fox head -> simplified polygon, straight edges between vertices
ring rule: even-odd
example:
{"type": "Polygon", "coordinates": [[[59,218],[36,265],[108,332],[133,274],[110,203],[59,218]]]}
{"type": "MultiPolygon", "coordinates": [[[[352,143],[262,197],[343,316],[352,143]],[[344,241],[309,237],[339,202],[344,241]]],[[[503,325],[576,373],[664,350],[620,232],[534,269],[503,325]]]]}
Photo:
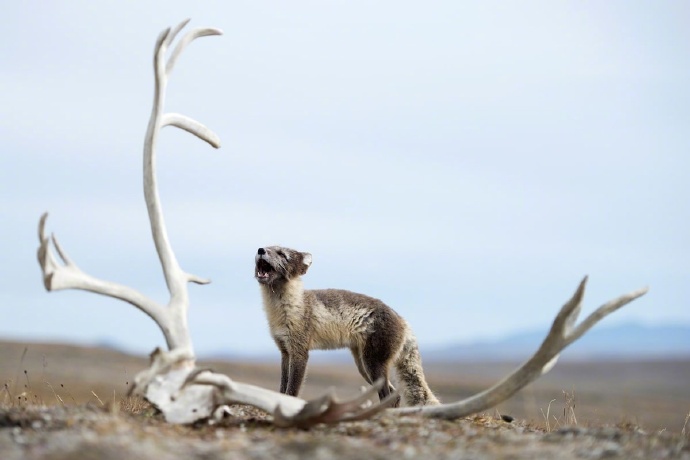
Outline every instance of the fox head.
{"type": "Polygon", "coordinates": [[[312,262],[312,258],[311,253],[301,252],[291,249],[278,246],[271,246],[259,248],[255,257],[255,277],[260,284],[269,285],[286,282],[305,274],[312,262]]]}

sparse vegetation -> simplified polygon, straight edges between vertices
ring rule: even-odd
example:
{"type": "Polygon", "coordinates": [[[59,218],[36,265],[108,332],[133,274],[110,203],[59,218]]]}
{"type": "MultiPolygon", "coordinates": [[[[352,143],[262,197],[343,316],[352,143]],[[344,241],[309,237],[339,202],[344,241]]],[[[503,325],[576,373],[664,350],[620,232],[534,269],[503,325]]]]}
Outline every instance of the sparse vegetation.
{"type": "MultiPolygon", "coordinates": [[[[307,458],[475,458],[479,459],[586,458],[690,458],[688,438],[690,412],[682,411],[676,422],[668,414],[667,430],[656,429],[657,425],[649,425],[646,430],[633,423],[613,423],[617,416],[593,418],[589,399],[605,414],[622,405],[629,411],[635,411],[615,397],[623,391],[608,381],[599,381],[599,388],[578,389],[577,405],[574,391],[543,387],[548,381],[537,383],[496,410],[493,415],[483,414],[455,421],[449,421],[382,415],[372,420],[331,426],[318,426],[310,430],[280,429],[270,424],[265,413],[249,406],[232,406],[225,420],[215,425],[203,423],[190,426],[175,426],[165,423],[155,408],[140,398],[127,396],[131,375],[148,364],[146,358],[124,355],[115,351],[54,345],[32,345],[28,351],[24,345],[0,343],[0,457],[4,460],[22,459],[151,458],[160,459],[243,458],[307,458]],[[529,401],[544,409],[545,418],[525,416],[529,401]]],[[[360,383],[356,369],[345,366],[323,366],[313,365],[305,391],[312,396],[334,384],[342,395],[357,391],[360,383]]],[[[271,387],[278,382],[277,364],[206,363],[239,379],[271,387]]],[[[430,365],[430,385],[439,387],[441,397],[451,399],[457,395],[476,391],[493,378],[490,374],[477,381],[477,372],[473,372],[466,387],[453,386],[430,365]]],[[[659,393],[649,394],[640,391],[635,399],[640,411],[655,405],[664,413],[659,393]]],[[[563,380],[550,384],[557,387],[572,381],[567,364],[561,363],[563,380]]],[[[579,366],[577,371],[585,388],[589,380],[579,366]]],[[[501,365],[490,365],[485,368],[501,376],[501,365]]],[[[685,390],[683,404],[690,406],[685,390]]],[[[460,367],[466,371],[474,368],[468,364],[460,367]]],[[[666,397],[675,392],[666,389],[666,397]]]]}
{"type": "Polygon", "coordinates": [[[551,428],[550,411],[552,403],[556,401],[555,399],[552,399],[548,404],[546,411],[546,413],[545,414],[542,408],[542,414],[544,418],[545,426],[545,428],[547,432],[551,432],[551,428]]]}
{"type": "Polygon", "coordinates": [[[575,393],[573,389],[572,392],[562,391],[564,400],[563,414],[562,417],[558,417],[554,414],[550,413],[552,404],[557,400],[553,398],[547,405],[546,413],[541,409],[544,420],[546,433],[563,426],[573,426],[577,425],[577,419],[575,413],[575,393]],[[552,416],[553,422],[551,419],[552,416]]]}

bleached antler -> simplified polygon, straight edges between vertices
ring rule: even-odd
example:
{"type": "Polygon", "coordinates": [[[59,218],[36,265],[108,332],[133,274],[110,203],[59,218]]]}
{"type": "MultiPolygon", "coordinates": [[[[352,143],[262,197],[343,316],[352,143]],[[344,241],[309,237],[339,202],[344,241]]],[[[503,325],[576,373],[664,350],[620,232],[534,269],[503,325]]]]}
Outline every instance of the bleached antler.
{"type": "Polygon", "coordinates": [[[548,334],[535,354],[519,368],[492,387],[469,398],[454,403],[431,406],[394,409],[397,413],[408,414],[419,414],[433,418],[453,419],[477,413],[489,409],[506,400],[530,383],[549,371],[554,366],[561,351],[578,339],[600,320],[607,315],[643,295],[647,292],[647,288],[640,289],[621,296],[602,305],[576,327],[574,327],[579,314],[587,280],[586,276],[581,282],[573,296],[561,309],[556,317],[548,334]]]}
{"type": "MultiPolygon", "coordinates": [[[[134,390],[143,394],[154,404],[159,404],[170,399],[170,394],[178,390],[188,374],[193,370],[195,359],[187,321],[187,313],[189,302],[187,283],[206,284],[210,281],[183,271],[176,258],[168,238],[157,188],[155,169],[155,155],[160,129],[168,125],[177,127],[193,134],[217,149],[221,144],[217,135],[199,122],[180,114],[164,112],[164,103],[168,78],[178,58],[187,45],[199,37],[223,34],[220,30],[212,28],[193,29],[180,40],[166,62],[165,55],[168,48],[189,20],[185,20],[173,29],[165,29],[157,38],[154,51],[155,90],[152,110],[145,138],[143,158],[143,186],[152,235],[170,295],[168,305],[162,305],[129,287],[96,278],[84,273],[67,255],[53,235],[50,240],[45,234],[46,213],[40,218],[38,260],[43,273],[44,285],[48,291],[67,289],[81,289],[124,300],[135,306],[151,317],[160,328],[165,338],[170,354],[158,353],[168,359],[153,359],[152,367],[137,377],[134,390]],[[61,260],[56,259],[51,249],[51,240],[61,260]]],[[[183,423],[205,417],[208,413],[185,404],[185,398],[181,398],[167,417],[171,421],[183,423]]],[[[189,391],[186,397],[206,397],[206,410],[212,410],[211,388],[198,386],[189,391]]]]}
{"type": "Polygon", "coordinates": [[[161,305],[132,288],[93,277],[83,272],[67,255],[53,234],[50,239],[46,236],[45,227],[48,214],[44,213],[40,219],[38,259],[43,273],[44,285],[48,291],[67,289],[81,289],[123,300],[135,306],[151,317],[161,329],[170,350],[184,350],[193,357],[192,344],[187,325],[188,294],[187,282],[203,284],[210,282],[182,271],[169,243],[158,194],[155,173],[155,157],[157,138],[161,128],[170,125],[186,130],[217,148],[220,144],[218,136],[199,122],[179,114],[172,113],[164,114],[163,110],[167,80],[177,59],[186,46],[197,37],[222,34],[221,30],[209,28],[196,29],[187,33],[178,44],[166,65],[165,52],[178,33],[190,20],[185,20],[174,29],[167,28],[159,36],[156,42],[154,55],[155,93],[153,107],[144,143],[144,191],[152,234],[170,294],[168,306],[161,305]],[[57,261],[50,248],[51,239],[61,261],[57,261]]]}
{"type": "Polygon", "coordinates": [[[274,424],[283,427],[293,427],[306,428],[322,423],[327,424],[359,420],[369,418],[390,406],[395,402],[397,394],[392,394],[379,403],[373,404],[370,398],[375,397],[384,384],[384,380],[380,379],[367,389],[357,396],[349,400],[339,401],[332,387],[327,393],[320,397],[310,401],[259,387],[234,381],[225,375],[202,369],[199,369],[189,375],[186,384],[209,385],[215,388],[217,404],[247,404],[259,408],[272,415],[274,424]]]}

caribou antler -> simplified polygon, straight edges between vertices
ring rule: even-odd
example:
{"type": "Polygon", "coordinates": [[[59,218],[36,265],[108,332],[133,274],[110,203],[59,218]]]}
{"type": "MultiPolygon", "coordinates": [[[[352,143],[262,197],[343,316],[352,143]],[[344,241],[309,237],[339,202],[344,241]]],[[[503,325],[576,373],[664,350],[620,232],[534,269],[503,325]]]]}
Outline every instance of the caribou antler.
{"type": "Polygon", "coordinates": [[[547,336],[535,354],[521,366],[508,376],[490,388],[464,400],[453,403],[435,406],[413,407],[395,409],[398,413],[407,414],[417,413],[433,418],[453,419],[477,413],[493,407],[509,398],[530,383],[549,371],[555,364],[561,351],[578,339],[602,318],[646,293],[648,288],[640,289],[621,296],[602,305],[576,327],[574,327],[579,314],[587,280],[586,276],[581,282],[573,296],[561,309],[557,315],[547,336]]]}
{"type": "Polygon", "coordinates": [[[385,383],[383,379],[377,380],[374,384],[357,396],[349,400],[338,401],[332,388],[322,396],[310,401],[255,386],[233,381],[228,376],[203,369],[198,369],[188,376],[185,386],[191,384],[212,386],[216,391],[216,404],[232,404],[237,403],[251,405],[273,415],[274,424],[283,427],[293,427],[306,428],[322,423],[326,424],[360,420],[369,418],[390,406],[395,402],[397,396],[395,392],[379,403],[373,404],[370,398],[376,395],[385,383]]]}
{"type": "Polygon", "coordinates": [[[192,344],[187,325],[188,292],[187,282],[205,284],[211,281],[183,272],[169,243],[158,194],[155,173],[155,156],[157,139],[161,128],[170,125],[186,130],[217,148],[220,144],[218,136],[200,123],[182,115],[171,113],[164,114],[163,110],[167,80],[177,59],[186,46],[197,37],[222,34],[221,30],[210,28],[196,29],[189,32],[181,39],[166,64],[165,57],[166,50],[179,32],[190,20],[185,20],[174,29],[165,29],[157,38],[154,55],[155,93],[153,107],[146,135],[144,147],[144,193],[154,242],[158,253],[170,296],[169,304],[165,307],[130,287],[92,277],[80,270],[61,247],[53,234],[51,238],[62,263],[57,261],[51,250],[50,241],[44,232],[48,214],[44,213],[40,219],[38,259],[43,273],[44,285],[48,291],[67,289],[81,289],[124,300],[138,308],[151,317],[161,329],[170,350],[183,349],[193,358],[192,344]]]}
{"type": "MultiPolygon", "coordinates": [[[[150,368],[137,378],[137,391],[144,393],[153,404],[160,404],[169,397],[170,392],[177,391],[189,372],[194,369],[194,354],[187,322],[187,313],[189,302],[187,283],[207,284],[211,281],[182,271],[169,242],[157,188],[155,169],[156,146],[160,130],[166,126],[174,126],[193,134],[217,149],[221,144],[217,135],[199,122],[180,114],[163,112],[167,82],[177,60],[187,45],[199,37],[223,34],[220,30],[212,28],[191,29],[178,43],[167,60],[165,54],[179,32],[185,27],[189,20],[185,20],[173,29],[169,28],[160,33],[156,41],[154,52],[155,89],[153,106],[145,138],[143,158],[143,186],[152,235],[170,295],[169,303],[163,306],[132,288],[108,281],[101,280],[85,273],[68,257],[55,236],[48,238],[45,231],[47,212],[41,217],[39,225],[39,239],[38,260],[43,273],[44,285],[48,291],[67,289],[81,289],[124,300],[138,308],[152,318],[161,329],[172,357],[161,352],[157,361],[154,357],[150,368]],[[51,249],[51,240],[59,256],[58,262],[51,249]]],[[[192,421],[205,416],[205,411],[192,410],[185,406],[183,397],[168,420],[179,422],[192,421]]],[[[203,395],[210,401],[211,389],[199,386],[189,392],[195,396],[203,395]]],[[[206,408],[211,408],[210,402],[206,408]]]]}

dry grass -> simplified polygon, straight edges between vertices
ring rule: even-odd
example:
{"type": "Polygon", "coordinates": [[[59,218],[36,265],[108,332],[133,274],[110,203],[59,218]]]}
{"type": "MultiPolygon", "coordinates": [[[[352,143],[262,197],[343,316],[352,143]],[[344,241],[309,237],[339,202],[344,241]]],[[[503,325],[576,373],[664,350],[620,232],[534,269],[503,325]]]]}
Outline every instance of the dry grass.
{"type": "Polygon", "coordinates": [[[575,413],[575,392],[573,389],[572,392],[563,391],[563,415],[560,417],[550,413],[552,404],[557,401],[553,398],[549,403],[545,413],[542,408],[542,414],[544,419],[545,431],[549,432],[562,426],[573,426],[577,425],[577,419],[575,413]]]}

